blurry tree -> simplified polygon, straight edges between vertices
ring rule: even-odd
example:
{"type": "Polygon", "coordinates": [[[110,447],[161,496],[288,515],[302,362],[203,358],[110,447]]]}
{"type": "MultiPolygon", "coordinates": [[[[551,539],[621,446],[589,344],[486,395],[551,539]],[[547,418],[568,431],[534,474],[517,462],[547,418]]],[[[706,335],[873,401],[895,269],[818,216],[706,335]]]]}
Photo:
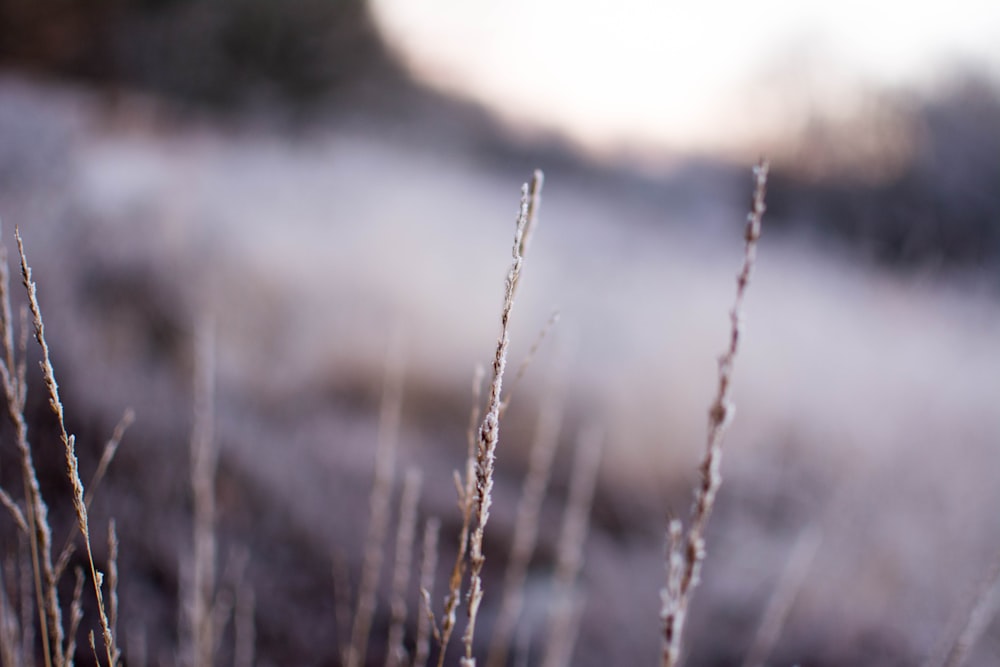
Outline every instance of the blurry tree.
{"type": "Polygon", "coordinates": [[[376,88],[389,88],[405,80],[402,70],[393,63],[375,27],[366,0],[4,0],[0,5],[0,65],[41,73],[105,84],[113,88],[124,84],[190,102],[226,108],[261,100],[298,105],[334,100],[376,88]]]}
{"type": "MultiPolygon", "coordinates": [[[[772,176],[769,204],[773,225],[803,226],[848,242],[877,260],[898,266],[928,268],[1000,268],[1000,92],[992,79],[968,73],[958,77],[937,96],[913,105],[908,130],[913,134],[905,161],[898,161],[890,177],[866,180],[863,168],[845,167],[816,178],[807,167],[791,162],[772,176]]],[[[802,154],[819,151],[842,132],[857,131],[851,127],[824,129],[825,142],[803,145],[802,154]]],[[[884,136],[885,127],[875,132],[884,136]]]]}

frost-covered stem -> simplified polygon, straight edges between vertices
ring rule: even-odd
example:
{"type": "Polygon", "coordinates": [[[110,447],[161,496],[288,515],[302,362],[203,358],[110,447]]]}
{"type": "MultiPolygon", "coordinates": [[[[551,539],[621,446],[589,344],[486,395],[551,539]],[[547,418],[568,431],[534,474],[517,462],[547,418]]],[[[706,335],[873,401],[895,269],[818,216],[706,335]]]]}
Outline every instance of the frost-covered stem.
{"type": "Polygon", "coordinates": [[[404,366],[401,341],[396,341],[387,357],[382,403],[378,428],[378,439],[375,456],[375,475],[369,503],[370,510],[368,531],[362,566],[362,572],[347,658],[347,667],[362,667],[365,663],[367,645],[376,607],[376,597],[385,541],[390,519],[390,503],[401,419],[404,366]]]}
{"type": "Polygon", "coordinates": [[[396,667],[406,662],[407,654],[403,643],[407,613],[406,594],[409,582],[417,520],[417,509],[422,481],[421,473],[416,469],[409,469],[405,475],[400,504],[400,510],[395,549],[396,551],[392,582],[390,612],[391,621],[388,636],[385,667],[396,667]]]}
{"type": "Polygon", "coordinates": [[[662,667],[673,667],[679,663],[684,620],[691,593],[699,582],[700,572],[705,556],[704,535],[721,481],[720,471],[723,439],[734,412],[731,400],[731,383],[733,367],[738,351],[742,327],[742,312],[745,295],[756,259],[756,251],[761,229],[761,222],[765,209],[765,196],[769,164],[762,159],[754,168],[755,185],[744,233],[745,249],[742,267],[738,275],[736,296],[730,314],[730,335],[728,348],[719,360],[718,384],[716,396],[709,411],[708,433],[704,457],[700,467],[700,483],[697,489],[689,527],[683,536],[679,534],[679,525],[671,521],[667,562],[667,584],[662,593],[663,644],[662,667]]]}
{"type": "Polygon", "coordinates": [[[507,273],[501,317],[501,329],[495,352],[487,409],[483,420],[479,428],[476,455],[474,510],[475,528],[470,537],[469,554],[470,583],[467,597],[468,603],[468,623],[464,634],[465,654],[462,665],[467,667],[475,664],[472,654],[477,616],[483,593],[481,575],[485,559],[482,549],[485,529],[492,500],[493,478],[497,445],[499,441],[499,420],[502,403],[501,394],[509,344],[509,323],[516,290],[520,279],[526,240],[525,234],[529,221],[529,209],[533,200],[532,193],[538,198],[541,185],[542,176],[540,171],[536,171],[531,189],[526,183],[522,188],[520,205],[516,223],[512,254],[513,261],[507,273]]]}
{"type": "Polygon", "coordinates": [[[413,667],[425,667],[429,654],[431,633],[435,628],[435,621],[431,601],[437,563],[440,523],[439,519],[432,517],[425,524],[422,549],[420,577],[421,612],[418,617],[413,667]]]}

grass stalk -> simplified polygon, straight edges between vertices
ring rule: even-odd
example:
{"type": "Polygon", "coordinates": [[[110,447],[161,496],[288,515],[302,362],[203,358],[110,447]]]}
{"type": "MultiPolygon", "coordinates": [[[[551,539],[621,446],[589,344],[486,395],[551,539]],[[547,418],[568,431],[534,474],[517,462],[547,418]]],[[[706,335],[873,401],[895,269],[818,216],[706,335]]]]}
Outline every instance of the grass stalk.
{"type": "Polygon", "coordinates": [[[214,401],[215,385],[214,333],[212,324],[206,321],[198,329],[195,344],[194,419],[190,445],[191,465],[191,480],[194,510],[194,561],[189,604],[190,640],[194,667],[210,667],[214,664],[216,631],[213,610],[216,587],[216,565],[217,561],[215,487],[218,453],[214,435],[214,401]]]}
{"type": "Polygon", "coordinates": [[[1000,607],[1000,555],[995,560],[979,586],[976,596],[961,630],[948,649],[944,660],[938,664],[944,667],[961,667],[967,660],[971,652],[988,628],[1000,607]]]}
{"type": "Polygon", "coordinates": [[[743,663],[743,667],[763,667],[776,644],[797,596],[802,587],[822,543],[824,531],[819,524],[813,523],[805,527],[797,538],[773,593],[770,598],[763,614],[752,644],[743,663]]]}
{"type": "Polygon", "coordinates": [[[531,188],[526,183],[522,188],[521,202],[516,222],[511,264],[505,282],[505,292],[501,315],[501,329],[496,348],[486,412],[479,428],[476,453],[475,490],[473,498],[475,528],[469,539],[469,564],[470,580],[467,598],[467,624],[463,639],[465,653],[462,663],[463,667],[474,667],[473,646],[478,612],[483,596],[481,574],[484,563],[483,542],[492,499],[493,478],[497,446],[499,442],[499,420],[502,402],[501,394],[509,344],[509,324],[516,290],[520,280],[529,227],[529,211],[532,199],[531,192],[540,192],[542,176],[540,171],[536,171],[531,188]]]}
{"type": "Polygon", "coordinates": [[[256,627],[255,623],[256,603],[255,591],[252,585],[247,579],[244,570],[239,578],[237,585],[233,613],[234,641],[234,650],[233,667],[253,667],[255,661],[256,627]]]}
{"type": "MultiPolygon", "coordinates": [[[[103,575],[96,568],[90,539],[88,511],[84,498],[84,489],[79,471],[79,465],[75,447],[75,436],[68,433],[65,425],[64,412],[47,342],[44,333],[44,325],[37,297],[37,289],[31,275],[19,230],[14,230],[21,262],[22,282],[28,297],[28,304],[32,317],[35,339],[42,351],[41,365],[44,382],[49,394],[49,405],[57,418],[67,466],[67,473],[73,492],[73,503],[79,529],[83,537],[95,595],[108,667],[115,667],[117,650],[108,620],[102,590],[103,575]]],[[[54,590],[56,583],[54,579],[50,584],[54,590]]],[[[58,614],[58,602],[56,602],[56,614],[58,614]]]]}
{"type": "MultiPolygon", "coordinates": [[[[112,636],[117,637],[117,632],[119,612],[118,586],[119,582],[118,562],[119,552],[119,543],[115,521],[113,519],[109,521],[108,532],[108,596],[109,600],[108,609],[108,623],[112,636]]],[[[114,664],[119,664],[121,655],[120,648],[116,643],[113,658],[114,664]]]]}
{"type": "Polygon", "coordinates": [[[415,469],[409,469],[404,478],[403,490],[401,495],[399,521],[397,526],[396,549],[391,591],[390,614],[390,624],[385,667],[397,667],[406,662],[407,654],[403,643],[404,639],[407,614],[406,595],[409,584],[417,519],[417,510],[422,480],[421,473],[415,469]]]}
{"type": "Polygon", "coordinates": [[[18,653],[21,646],[19,638],[21,630],[19,626],[17,612],[8,594],[7,579],[16,574],[12,558],[8,558],[5,563],[0,564],[0,664],[4,667],[14,667],[23,663],[18,653]]]}
{"type": "Polygon", "coordinates": [[[426,521],[423,536],[420,577],[419,581],[422,611],[418,618],[413,667],[425,667],[429,656],[431,634],[434,628],[435,621],[431,603],[437,564],[440,526],[440,519],[433,517],[426,521]]]}
{"type": "Polygon", "coordinates": [[[573,600],[573,592],[583,561],[583,549],[589,529],[589,519],[603,447],[604,437],[597,427],[591,426],[582,431],[578,437],[571,476],[569,494],[559,538],[556,569],[554,577],[552,599],[555,605],[551,615],[545,652],[542,667],[564,667],[570,664],[577,629],[582,606],[573,600]]]}
{"type": "Polygon", "coordinates": [[[456,622],[457,609],[461,601],[461,593],[467,562],[466,558],[469,541],[469,536],[474,506],[475,464],[476,431],[480,416],[480,403],[482,384],[485,372],[481,366],[477,366],[474,373],[472,392],[472,403],[467,434],[467,452],[464,478],[455,470],[454,479],[462,521],[458,537],[458,547],[448,583],[448,592],[445,599],[439,628],[434,626],[433,631],[439,647],[437,667],[443,667],[447,650],[456,622]]]}
{"type": "Polygon", "coordinates": [[[376,595],[382,565],[384,546],[390,519],[390,503],[401,419],[404,367],[401,342],[395,341],[387,354],[375,458],[375,473],[369,503],[369,524],[362,565],[362,570],[346,663],[348,667],[360,667],[365,664],[368,641],[377,603],[376,595]]]}
{"type": "Polygon", "coordinates": [[[739,348],[742,326],[743,303],[756,258],[756,248],[760,235],[762,218],[765,211],[765,197],[769,165],[762,159],[753,170],[755,184],[744,233],[745,247],[742,266],[737,278],[736,297],[730,313],[730,333],[728,349],[719,360],[717,393],[709,411],[707,443],[700,469],[701,482],[696,491],[690,522],[686,532],[680,535],[680,524],[672,520],[669,529],[667,564],[667,584],[662,590],[661,616],[663,623],[662,667],[673,667],[680,662],[684,624],[691,595],[699,582],[701,568],[705,557],[704,536],[721,482],[722,443],[735,409],[731,402],[731,383],[734,364],[739,348]]]}
{"type": "MultiPolygon", "coordinates": [[[[111,437],[106,444],[97,468],[86,490],[84,498],[84,504],[89,513],[96,490],[102,482],[124,436],[126,430],[134,421],[134,411],[127,409],[116,426],[111,437]]],[[[74,530],[68,535],[55,565],[55,575],[58,580],[64,571],[74,551],[73,541],[78,531],[74,530]]]]}
{"type": "MultiPolygon", "coordinates": [[[[19,362],[15,353],[9,283],[8,260],[6,246],[0,243],[0,290],[4,351],[4,359],[0,366],[0,377],[3,381],[8,416],[15,430],[15,443],[19,453],[22,481],[26,498],[25,518],[28,530],[28,540],[35,602],[34,606],[39,618],[39,628],[44,667],[59,667],[62,663],[62,655],[59,649],[63,643],[61,614],[54,567],[52,561],[51,532],[48,524],[47,507],[41,494],[33,459],[24,412],[26,393],[24,354],[19,362]]],[[[20,250],[21,244],[18,234],[18,245],[20,250]]]]}
{"type": "Polygon", "coordinates": [[[69,667],[72,667],[76,650],[76,636],[83,616],[82,603],[82,597],[85,580],[83,572],[80,568],[75,568],[75,584],[73,594],[71,599],[69,627],[67,634],[67,642],[63,656],[63,663],[69,667]]]}
{"type": "Polygon", "coordinates": [[[29,547],[30,537],[26,535],[19,540],[18,573],[20,577],[18,587],[20,591],[20,606],[22,638],[21,647],[21,654],[25,667],[33,667],[36,663],[35,657],[36,653],[36,627],[33,621],[37,606],[32,585],[34,576],[29,547]]]}
{"type": "Polygon", "coordinates": [[[511,644],[523,604],[523,590],[527,569],[534,552],[540,525],[540,511],[547,491],[552,465],[559,440],[564,408],[564,389],[551,379],[539,411],[530,452],[529,466],[524,481],[516,515],[514,533],[505,579],[499,615],[493,629],[490,647],[486,663],[486,667],[503,667],[506,663],[511,644]]]}
{"type": "Polygon", "coordinates": [[[334,551],[332,559],[332,574],[334,589],[334,608],[335,634],[338,644],[338,652],[342,663],[347,664],[352,620],[351,611],[351,599],[350,582],[346,552],[341,547],[334,551]]]}

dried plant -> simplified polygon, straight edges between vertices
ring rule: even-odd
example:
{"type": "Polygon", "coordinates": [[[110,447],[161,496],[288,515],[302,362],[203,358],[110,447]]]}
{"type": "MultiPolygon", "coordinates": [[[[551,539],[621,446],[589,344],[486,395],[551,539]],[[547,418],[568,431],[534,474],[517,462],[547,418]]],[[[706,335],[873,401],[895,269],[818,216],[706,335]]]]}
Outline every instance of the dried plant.
{"type": "Polygon", "coordinates": [[[811,523],[804,528],[797,538],[776,586],[761,617],[759,625],[750,648],[743,663],[743,667],[764,667],[766,661],[778,639],[795,600],[807,576],[822,543],[823,531],[819,524],[811,523]]]}
{"type": "Polygon", "coordinates": [[[419,589],[421,597],[422,612],[418,617],[413,667],[425,667],[429,656],[431,636],[435,623],[431,602],[437,562],[440,526],[440,519],[433,517],[426,521],[423,537],[419,589]]]}
{"type": "Polygon", "coordinates": [[[67,644],[64,652],[63,663],[69,665],[73,664],[73,659],[76,649],[76,636],[81,621],[83,617],[82,604],[82,595],[85,580],[82,569],[76,567],[75,572],[75,584],[73,594],[71,600],[69,626],[67,634],[67,644]]]}
{"type": "Polygon", "coordinates": [[[253,667],[255,659],[256,629],[255,622],[256,600],[254,588],[243,574],[240,578],[237,586],[233,613],[234,637],[234,656],[233,663],[234,667],[253,667]]]}
{"type": "Polygon", "coordinates": [[[403,368],[402,345],[396,340],[387,357],[375,459],[375,476],[370,497],[369,527],[366,541],[356,607],[346,663],[348,667],[360,667],[365,664],[368,640],[376,607],[376,596],[385,542],[389,524],[390,502],[398,443],[402,404],[403,368]]]}
{"type": "Polygon", "coordinates": [[[406,594],[409,583],[417,518],[417,509],[422,481],[421,473],[415,469],[409,469],[405,475],[400,504],[400,510],[396,542],[396,552],[392,583],[391,616],[385,667],[396,667],[406,661],[407,655],[403,642],[407,615],[406,594]]]}
{"type": "MultiPolygon", "coordinates": [[[[1,585],[15,566],[0,567],[0,656],[5,664],[30,661],[30,650],[18,649],[11,638],[20,628],[27,638],[37,625],[45,667],[69,667],[73,662],[82,615],[85,580],[91,578],[98,609],[102,654],[96,662],[118,667],[122,657],[116,641],[118,620],[118,541],[113,521],[109,527],[107,589],[104,575],[97,570],[91,545],[89,507],[134,414],[126,412],[106,447],[86,493],[81,480],[74,436],[67,431],[35,287],[20,238],[16,235],[33,334],[41,350],[41,366],[50,406],[57,419],[77,523],[55,563],[46,506],[39,490],[24,414],[26,391],[23,343],[16,350],[5,255],[0,270],[0,331],[4,345],[0,368],[24,480],[24,505],[0,488],[0,502],[26,539],[28,583],[35,596],[15,606],[1,585]],[[78,529],[86,551],[89,577],[79,570],[65,625],[56,586],[70,559],[78,529]],[[24,615],[37,612],[37,622],[24,615]]],[[[510,401],[510,392],[557,316],[544,328],[514,380],[504,384],[510,343],[510,318],[522,274],[523,260],[537,222],[543,176],[536,170],[530,184],[522,186],[509,267],[505,278],[499,335],[494,352],[485,404],[481,406],[482,369],[475,376],[465,472],[454,474],[461,519],[457,550],[439,622],[431,605],[441,522],[431,518],[424,527],[419,580],[422,609],[417,615],[414,651],[411,661],[404,645],[421,481],[419,473],[410,470],[403,483],[391,589],[386,667],[424,666],[431,656],[430,637],[438,641],[437,666],[443,667],[460,605],[465,601],[467,621],[462,638],[462,667],[475,667],[475,638],[483,596],[484,540],[492,504],[500,421],[510,401]]],[[[203,331],[197,340],[194,425],[191,441],[191,482],[194,500],[194,555],[188,614],[193,666],[213,666],[226,617],[233,612],[234,662],[242,667],[254,664],[254,590],[239,577],[233,598],[224,604],[218,592],[215,489],[218,451],[214,436],[214,354],[211,334],[203,331]]],[[[739,349],[743,301],[754,265],[769,167],[763,160],[755,169],[755,188],[745,234],[746,248],[732,311],[729,347],[719,361],[718,389],[709,413],[709,431],[689,526],[671,521],[662,612],[664,667],[673,667],[680,662],[685,616],[705,558],[704,536],[720,484],[722,442],[733,413],[730,397],[733,366],[739,349]]],[[[338,626],[350,629],[340,657],[348,667],[365,666],[389,526],[402,409],[403,363],[400,345],[387,354],[364,554],[353,615],[345,565],[335,568],[338,626]]],[[[513,642],[531,638],[516,636],[527,573],[538,536],[541,511],[559,437],[564,395],[562,389],[550,387],[541,409],[518,510],[500,609],[491,640],[487,667],[507,665],[513,642]]],[[[588,428],[579,435],[553,579],[552,608],[542,665],[562,667],[569,664],[583,606],[575,595],[603,443],[599,429],[588,428]]],[[[776,595],[774,621],[762,625],[759,654],[766,654],[788,606],[776,595]]],[[[98,643],[92,633],[89,639],[96,656],[98,643]]],[[[527,658],[527,648],[515,657],[527,658]]]]}
{"type": "Polygon", "coordinates": [[[196,342],[194,400],[194,423],[191,440],[191,482],[194,499],[194,546],[193,579],[190,591],[189,612],[191,648],[194,667],[209,667],[214,664],[216,645],[216,619],[212,611],[216,594],[216,572],[217,550],[215,527],[216,518],[215,499],[215,479],[218,457],[214,434],[214,334],[212,325],[205,321],[200,328],[196,342]]]}
{"type": "MultiPolygon", "coordinates": [[[[112,435],[106,444],[96,470],[86,491],[84,498],[84,504],[89,512],[96,490],[100,485],[115,456],[124,436],[125,432],[134,421],[135,417],[133,409],[127,409],[114,430],[112,435]]],[[[76,535],[76,531],[72,531],[68,536],[55,565],[55,575],[58,580],[67,566],[71,557],[75,550],[73,541],[76,535]]]]}
{"type": "MultiPolygon", "coordinates": [[[[473,383],[473,401],[467,439],[468,447],[464,477],[456,471],[454,478],[462,522],[458,538],[458,547],[448,584],[440,624],[434,623],[431,629],[439,647],[437,667],[443,667],[447,649],[455,626],[457,609],[461,601],[461,591],[467,566],[470,571],[470,583],[466,599],[468,606],[468,621],[463,638],[465,649],[462,665],[473,665],[472,651],[477,613],[482,595],[480,575],[485,558],[482,553],[482,540],[491,501],[492,479],[496,445],[499,437],[499,418],[506,406],[501,394],[509,341],[509,319],[519,281],[523,258],[538,218],[544,174],[536,169],[530,185],[522,186],[521,200],[515,224],[515,235],[512,253],[513,260],[505,281],[504,301],[501,314],[501,332],[494,357],[489,397],[484,418],[480,421],[480,393],[484,371],[477,367],[473,383]]],[[[428,602],[428,616],[433,620],[428,602]]]]}
{"type": "Polygon", "coordinates": [[[25,663],[20,654],[22,645],[19,639],[21,629],[17,611],[8,594],[7,581],[13,574],[16,578],[16,572],[12,558],[8,558],[5,563],[0,564],[0,666],[9,667],[25,663]]]}
{"type": "Polygon", "coordinates": [[[350,634],[352,625],[350,579],[345,549],[339,548],[334,550],[332,558],[332,576],[334,588],[334,612],[335,630],[334,634],[337,640],[341,662],[346,664],[348,657],[350,642],[350,634]]]}
{"type": "Polygon", "coordinates": [[[19,453],[26,504],[24,521],[27,525],[35,604],[39,619],[39,627],[43,658],[45,667],[62,665],[63,628],[51,548],[52,539],[48,522],[47,507],[41,495],[31,449],[27,436],[27,425],[24,415],[26,392],[24,354],[18,362],[15,354],[10,300],[7,249],[0,243],[0,300],[2,304],[2,319],[5,354],[0,366],[9,417],[15,429],[15,442],[19,453]]]}
{"type": "Polygon", "coordinates": [[[558,544],[558,553],[553,585],[552,606],[545,653],[542,663],[543,667],[564,667],[569,665],[582,606],[573,599],[573,592],[583,560],[583,548],[589,528],[589,520],[603,446],[604,437],[599,428],[593,425],[581,432],[577,440],[569,492],[558,544]]]}
{"type": "MultiPolygon", "coordinates": [[[[64,640],[57,591],[58,572],[51,561],[51,537],[36,480],[28,479],[34,477],[30,457],[25,457],[23,452],[30,451],[26,439],[26,426],[22,433],[25,386],[23,365],[19,367],[16,382],[10,372],[14,358],[5,274],[4,279],[4,312],[6,359],[4,381],[10,411],[18,410],[23,414],[14,420],[22,445],[22,464],[25,468],[26,488],[33,485],[37,488],[28,492],[32,509],[29,513],[33,532],[32,547],[36,573],[41,570],[44,576],[45,606],[49,624],[47,631],[43,627],[43,648],[47,664],[63,665],[72,661],[68,645],[60,650],[64,640]]],[[[80,476],[74,436],[66,430],[64,412],[46,338],[36,287],[28,264],[19,230],[14,229],[20,259],[22,282],[27,294],[35,339],[41,349],[42,357],[40,364],[49,398],[49,405],[56,417],[63,446],[78,528],[83,538],[97,607],[107,667],[115,667],[119,660],[119,652],[104,603],[103,576],[96,568],[90,537],[88,509],[80,476]]],[[[36,597],[41,601],[43,586],[36,574],[36,597]]],[[[76,622],[71,617],[71,629],[76,622]]]]}
{"type": "Polygon", "coordinates": [[[967,662],[969,654],[978,642],[1000,609],[1000,556],[997,556],[979,585],[974,599],[959,633],[951,642],[943,657],[930,659],[926,663],[928,667],[960,667],[967,662]]]}
{"type": "Polygon", "coordinates": [[[447,648],[455,626],[457,609],[461,600],[461,592],[467,561],[466,557],[469,541],[469,534],[474,506],[476,428],[479,418],[479,405],[484,371],[481,367],[477,367],[474,374],[472,393],[473,398],[467,437],[467,451],[464,481],[457,471],[453,474],[458,500],[458,506],[462,516],[462,522],[458,538],[458,547],[448,583],[448,590],[439,627],[435,624],[432,629],[439,646],[437,667],[443,667],[447,648]]]}
{"type": "Polygon", "coordinates": [[[505,579],[499,615],[493,629],[490,648],[486,663],[487,667],[501,667],[505,665],[523,603],[523,590],[528,566],[533,555],[540,525],[540,512],[547,490],[552,465],[559,440],[563,416],[565,389],[557,381],[550,381],[539,412],[530,452],[530,459],[518,506],[513,537],[505,579]]]}
{"type": "Polygon", "coordinates": [[[465,653],[462,663],[463,667],[472,667],[476,664],[472,654],[477,617],[483,594],[481,574],[485,559],[482,548],[485,531],[492,499],[493,478],[497,446],[499,441],[499,420],[502,403],[502,386],[509,344],[509,323],[515,295],[520,280],[524,252],[535,218],[529,216],[530,206],[533,199],[531,192],[540,192],[542,173],[536,170],[532,188],[525,184],[522,188],[521,204],[515,227],[515,233],[512,253],[513,261],[506,277],[504,301],[501,313],[501,331],[494,356],[492,377],[485,415],[479,428],[476,452],[475,491],[472,498],[475,527],[469,538],[469,562],[470,580],[467,597],[467,615],[468,621],[463,638],[465,653]]]}
{"type": "Polygon", "coordinates": [[[15,229],[22,283],[27,295],[27,308],[21,309],[21,331],[16,348],[6,247],[0,242],[0,338],[3,342],[0,369],[8,416],[14,428],[25,498],[23,508],[6,490],[0,489],[0,502],[12,517],[26,546],[28,568],[17,587],[21,592],[19,620],[6,594],[0,603],[2,653],[6,663],[34,664],[35,626],[30,614],[37,613],[42,659],[46,667],[69,667],[74,663],[77,635],[83,615],[82,594],[87,577],[78,569],[66,627],[59,600],[58,583],[73,550],[73,540],[78,532],[83,539],[89,572],[97,605],[104,658],[95,658],[97,663],[116,667],[121,659],[114,630],[117,614],[116,542],[111,554],[109,586],[110,596],[110,616],[104,600],[104,576],[96,567],[89,528],[89,508],[95,488],[109,465],[127,424],[120,425],[108,448],[89,491],[85,491],[80,475],[75,436],[68,433],[36,289],[19,230],[15,229]],[[53,562],[53,545],[46,504],[41,495],[24,415],[27,395],[26,364],[29,314],[34,338],[41,350],[40,365],[50,407],[56,418],[70,485],[76,522],[57,561],[53,562]],[[23,637],[19,647],[9,637],[14,626],[18,626],[23,637]]]}
{"type": "Polygon", "coordinates": [[[695,494],[695,500],[689,525],[685,533],[679,520],[672,520],[668,528],[667,566],[667,582],[662,591],[663,648],[662,655],[662,667],[672,667],[680,663],[684,623],[692,592],[699,583],[700,572],[705,556],[704,535],[721,481],[720,471],[723,440],[734,411],[730,398],[733,367],[738,352],[741,332],[743,303],[756,258],[756,247],[760,234],[762,217],[765,211],[765,197],[768,173],[768,163],[762,159],[754,169],[755,184],[744,234],[745,249],[742,267],[737,277],[737,289],[734,304],[730,313],[730,336],[728,348],[719,361],[717,394],[709,411],[708,433],[704,457],[700,468],[701,480],[695,494]]]}

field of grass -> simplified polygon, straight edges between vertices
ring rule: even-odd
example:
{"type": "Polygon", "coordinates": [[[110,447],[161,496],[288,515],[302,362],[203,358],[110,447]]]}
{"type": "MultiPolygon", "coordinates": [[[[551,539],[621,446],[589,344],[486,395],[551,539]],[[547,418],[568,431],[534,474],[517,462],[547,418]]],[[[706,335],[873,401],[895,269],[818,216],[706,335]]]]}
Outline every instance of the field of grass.
{"type": "Polygon", "coordinates": [[[329,131],[298,143],[195,126],[164,127],[136,112],[134,124],[105,120],[82,95],[6,84],[4,128],[4,173],[21,164],[25,175],[0,191],[5,239],[20,225],[35,273],[50,353],[19,341],[37,331],[27,292],[17,289],[17,257],[5,317],[5,385],[10,422],[0,432],[0,484],[5,491],[0,632],[2,664],[109,664],[186,664],[407,664],[438,660],[453,571],[463,568],[447,664],[676,664],[675,631],[685,624],[684,664],[904,665],[991,664],[996,661],[996,526],[1000,308],[972,282],[916,282],[823,254],[764,231],[731,391],[736,413],[712,523],[687,520],[692,487],[713,498],[717,449],[704,427],[729,422],[728,366],[715,360],[732,343],[729,314],[742,251],[749,177],[723,198],[665,211],[594,192],[586,184],[550,171],[531,244],[522,243],[537,200],[530,190],[517,210],[514,166],[486,168],[469,156],[363,133],[329,131]],[[102,482],[95,484],[108,439],[130,407],[136,413],[102,482]],[[664,558],[670,516],[682,517],[688,532],[664,558]],[[433,580],[431,624],[417,590],[433,580]],[[477,364],[485,366],[479,394],[470,389],[477,364]],[[476,633],[467,632],[467,610],[478,605],[476,633]],[[92,504],[74,490],[73,479],[94,492],[92,504]],[[710,231],[698,234],[682,224],[694,217],[710,231]],[[59,572],[62,544],[76,545],[59,572]]]}

